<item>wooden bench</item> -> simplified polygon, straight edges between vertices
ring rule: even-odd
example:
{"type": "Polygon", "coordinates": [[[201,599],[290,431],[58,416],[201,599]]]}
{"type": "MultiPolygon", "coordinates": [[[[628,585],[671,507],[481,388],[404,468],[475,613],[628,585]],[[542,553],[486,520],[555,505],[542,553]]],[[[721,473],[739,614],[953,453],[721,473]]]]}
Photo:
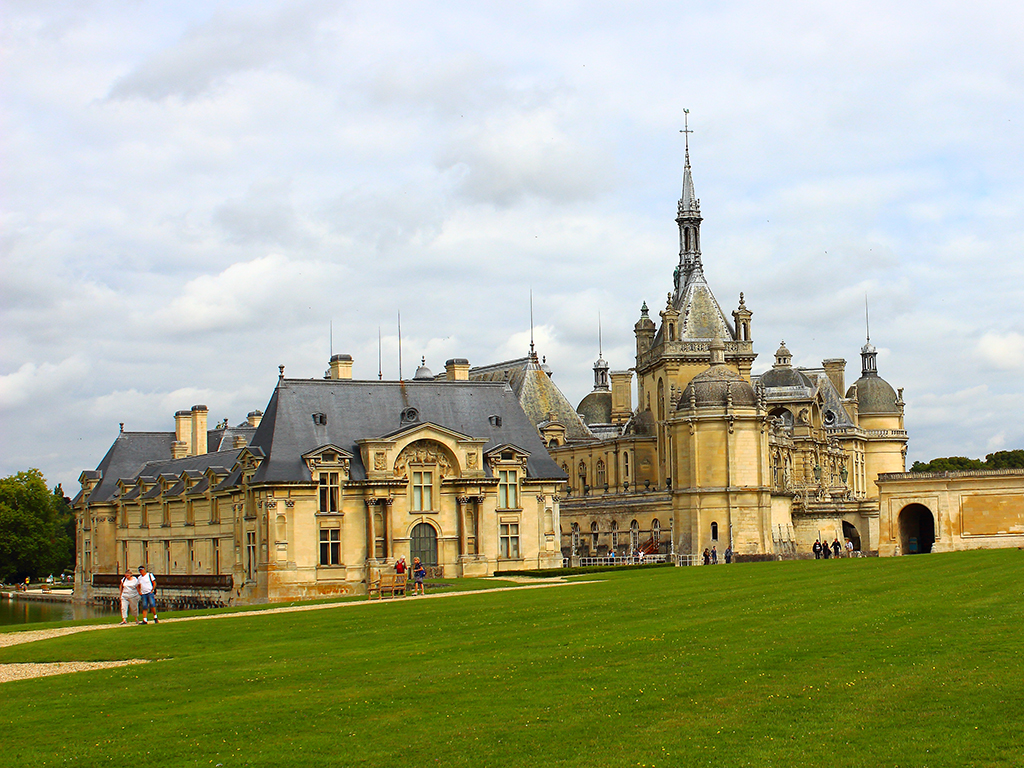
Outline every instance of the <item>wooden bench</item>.
{"type": "Polygon", "coordinates": [[[408,574],[386,573],[377,572],[372,575],[368,587],[368,595],[371,599],[376,595],[377,599],[382,599],[386,595],[393,597],[406,595],[407,580],[408,574]]]}

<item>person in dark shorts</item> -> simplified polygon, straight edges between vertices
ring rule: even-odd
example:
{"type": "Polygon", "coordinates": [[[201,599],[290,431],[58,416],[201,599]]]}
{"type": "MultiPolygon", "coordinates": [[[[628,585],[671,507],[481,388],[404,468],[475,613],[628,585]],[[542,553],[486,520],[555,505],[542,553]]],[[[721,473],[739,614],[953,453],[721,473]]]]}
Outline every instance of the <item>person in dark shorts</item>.
{"type": "Polygon", "coordinates": [[[424,581],[426,574],[426,570],[419,557],[414,558],[412,569],[414,578],[413,594],[415,595],[418,589],[420,595],[425,595],[424,581]]]}
{"type": "Polygon", "coordinates": [[[155,600],[156,580],[154,576],[148,572],[146,567],[143,565],[139,567],[139,574],[138,579],[139,585],[138,589],[140,598],[140,611],[142,624],[148,624],[147,613],[152,610],[154,623],[159,623],[155,600]]]}

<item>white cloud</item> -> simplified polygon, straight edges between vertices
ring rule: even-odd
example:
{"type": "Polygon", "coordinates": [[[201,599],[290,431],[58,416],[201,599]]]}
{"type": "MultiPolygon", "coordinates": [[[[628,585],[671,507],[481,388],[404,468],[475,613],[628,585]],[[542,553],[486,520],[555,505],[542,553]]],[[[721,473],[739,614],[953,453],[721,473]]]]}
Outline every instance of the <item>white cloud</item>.
{"type": "Polygon", "coordinates": [[[55,364],[47,362],[38,365],[33,362],[25,362],[13,373],[0,376],[0,409],[13,409],[34,400],[37,404],[44,402],[46,398],[57,396],[69,390],[75,381],[88,373],[89,366],[85,360],[78,356],[72,356],[55,364]]]}
{"type": "Polygon", "coordinates": [[[978,342],[977,350],[979,355],[984,362],[998,369],[1010,371],[1024,372],[1024,334],[1013,332],[1001,334],[991,331],[984,334],[978,342]]]}

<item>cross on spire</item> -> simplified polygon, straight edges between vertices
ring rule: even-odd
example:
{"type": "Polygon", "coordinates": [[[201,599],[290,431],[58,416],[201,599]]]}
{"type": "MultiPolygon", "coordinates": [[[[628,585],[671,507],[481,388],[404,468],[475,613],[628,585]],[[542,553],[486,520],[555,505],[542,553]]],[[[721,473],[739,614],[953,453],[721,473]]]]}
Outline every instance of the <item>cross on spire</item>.
{"type": "Polygon", "coordinates": [[[684,134],[685,149],[686,155],[686,162],[689,163],[688,152],[688,135],[694,132],[688,128],[688,118],[689,110],[686,108],[683,109],[684,115],[684,129],[679,131],[684,134]]]}

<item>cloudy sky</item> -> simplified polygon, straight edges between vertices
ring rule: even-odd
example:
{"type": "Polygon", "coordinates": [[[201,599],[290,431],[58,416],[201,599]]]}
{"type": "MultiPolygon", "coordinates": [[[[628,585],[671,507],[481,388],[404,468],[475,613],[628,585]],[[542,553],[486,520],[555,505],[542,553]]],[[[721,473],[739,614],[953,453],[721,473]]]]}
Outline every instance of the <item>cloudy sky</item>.
{"type": "Polygon", "coordinates": [[[601,314],[605,357],[615,369],[632,365],[633,327],[643,300],[659,309],[670,286],[679,246],[674,216],[683,165],[682,109],[690,109],[692,165],[704,217],[702,244],[708,279],[727,315],[745,292],[762,371],[783,338],[801,366],[845,356],[848,382],[858,377],[867,294],[881,375],[905,391],[911,460],[1024,447],[1024,45],[1024,5],[1008,2],[529,2],[215,2],[7,0],[3,5],[0,134],[0,475],[35,466],[73,492],[80,470],[95,467],[123,421],[127,430],[172,430],[174,411],[205,402],[212,420],[238,422],[268,401],[282,363],[288,376],[321,377],[332,349],[354,355],[356,378],[377,378],[379,331],[385,378],[398,377],[397,310],[401,311],[405,376],[423,355],[436,372],[454,355],[480,365],[522,355],[528,350],[532,288],[538,348],[573,403],[590,391],[601,314]]]}

